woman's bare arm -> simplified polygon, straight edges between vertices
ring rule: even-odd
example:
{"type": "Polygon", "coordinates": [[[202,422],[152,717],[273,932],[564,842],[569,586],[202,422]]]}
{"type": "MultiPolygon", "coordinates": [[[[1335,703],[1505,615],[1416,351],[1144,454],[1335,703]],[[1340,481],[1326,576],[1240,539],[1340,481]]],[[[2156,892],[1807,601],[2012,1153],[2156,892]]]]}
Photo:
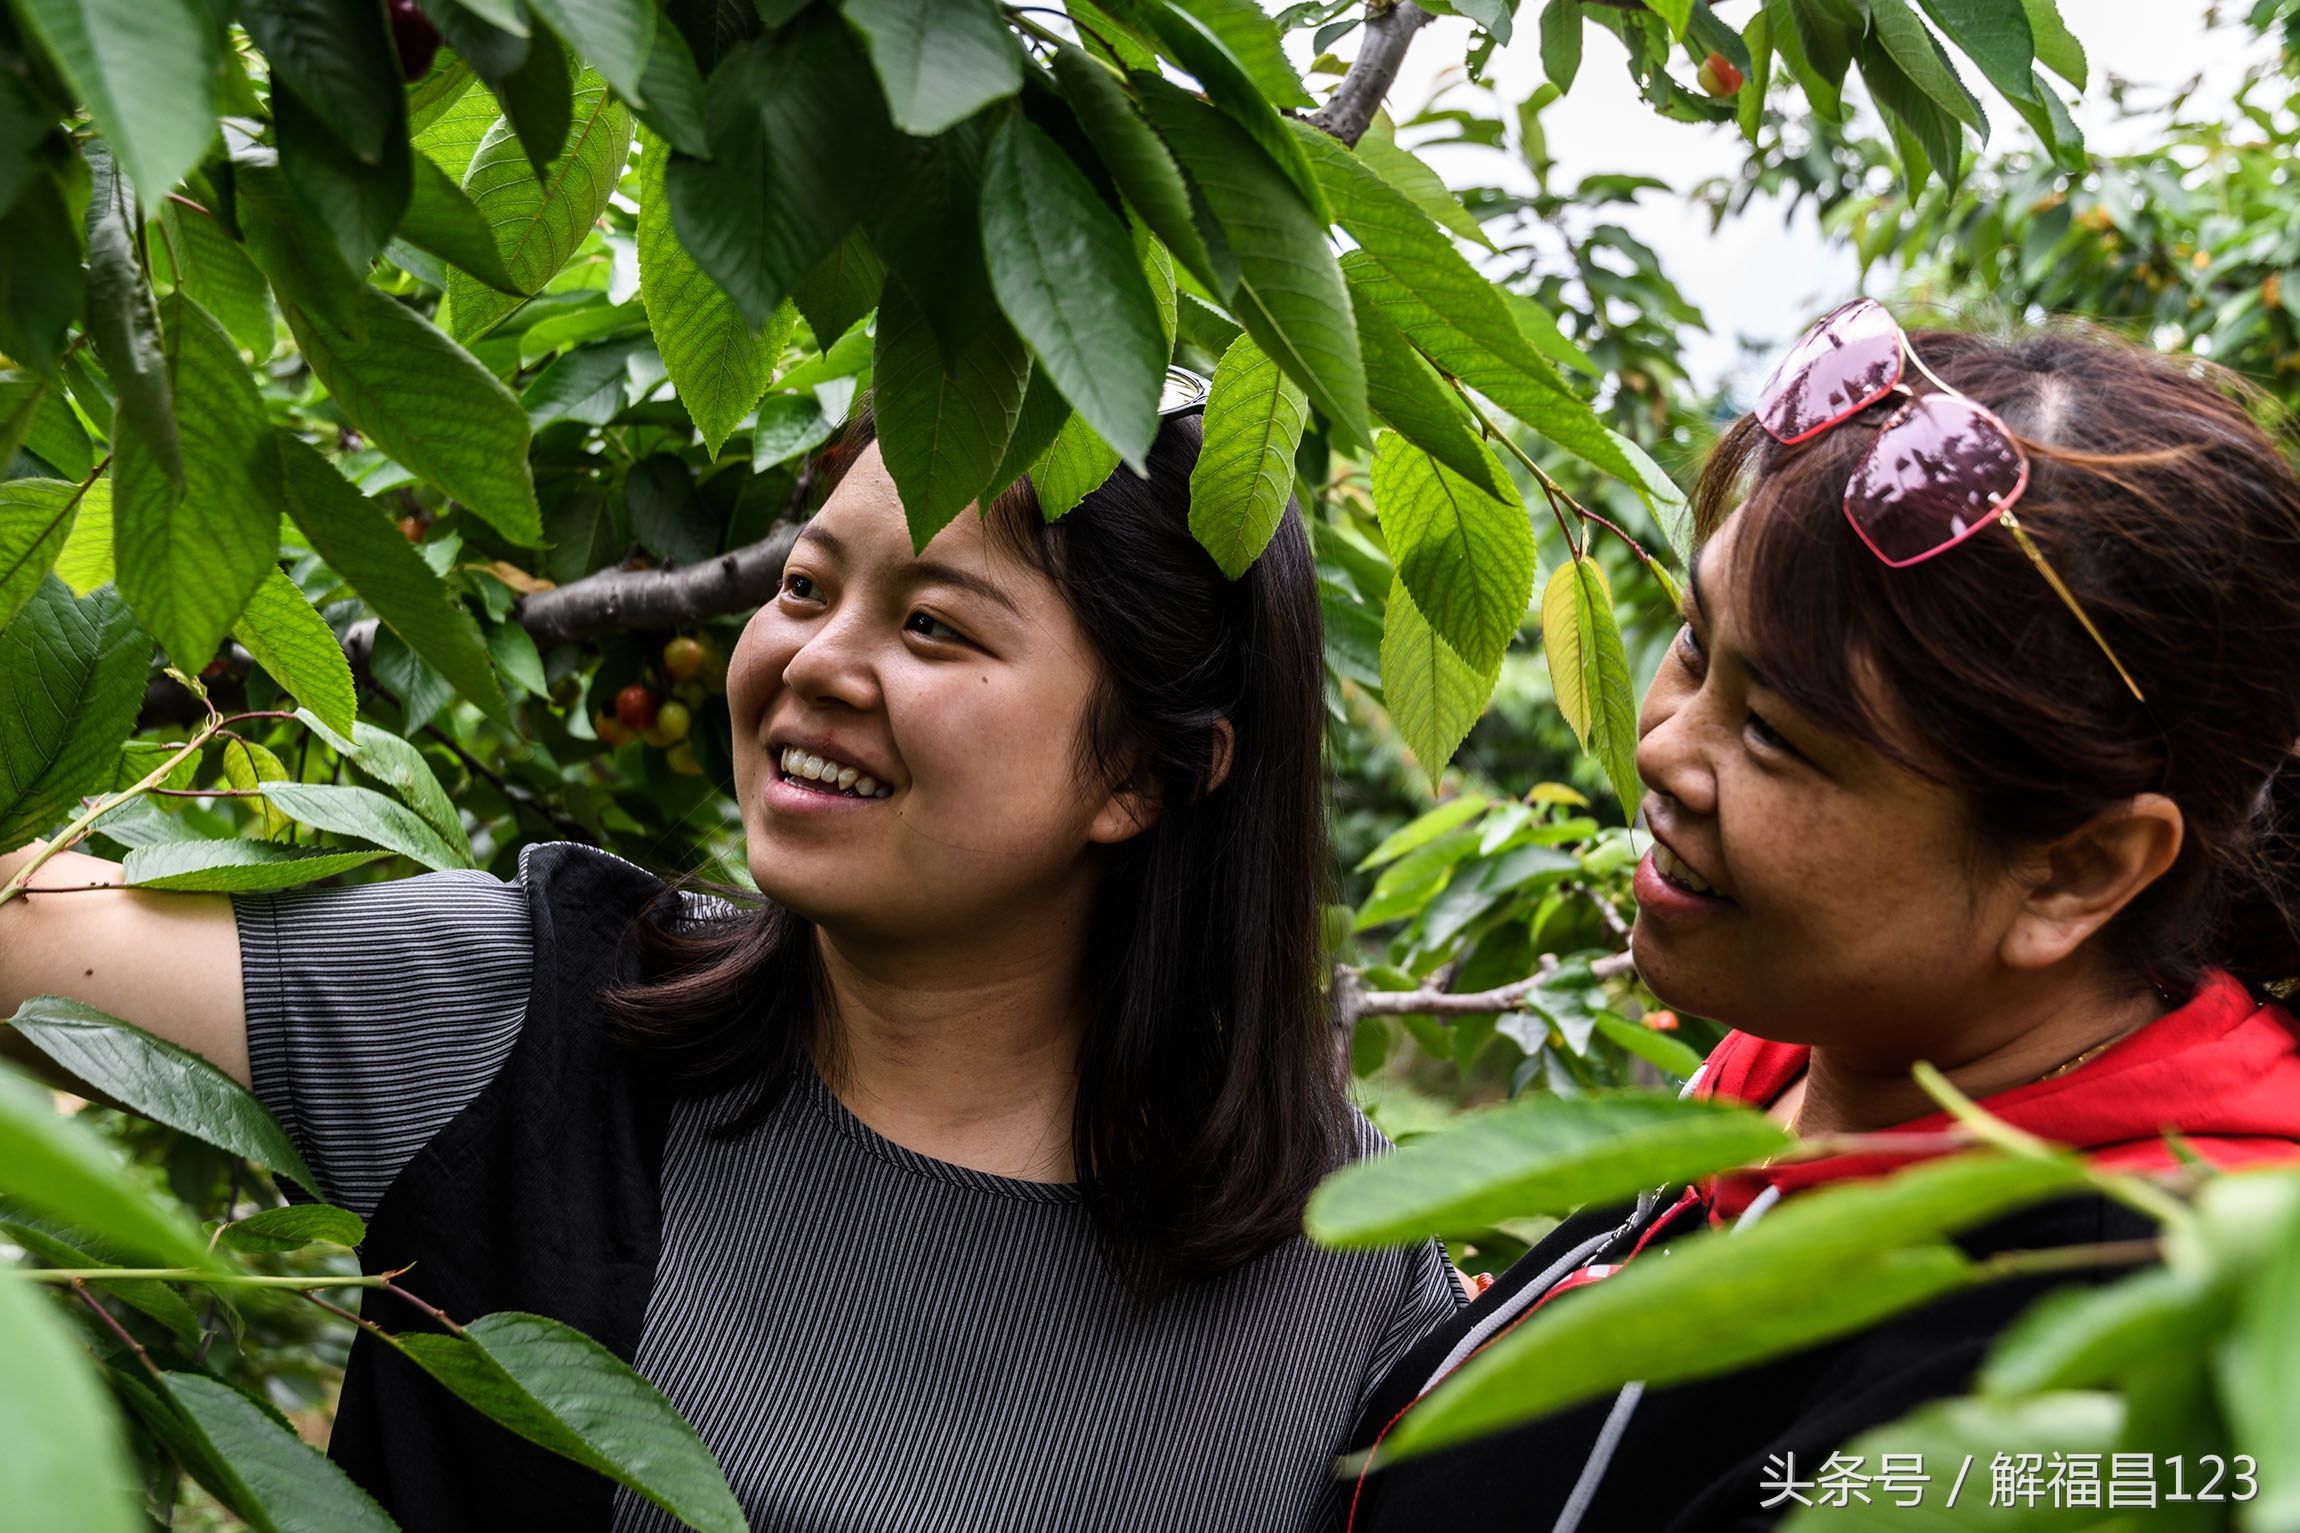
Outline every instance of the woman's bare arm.
{"type": "MultiPolygon", "coordinates": [[[[53,857],[35,873],[30,892],[0,907],[0,1019],[32,995],[57,994],[111,1013],[204,1056],[244,1085],[250,1081],[238,936],[229,898],[223,895],[121,889],[122,865],[76,852],[53,857]]],[[[9,1029],[0,1025],[0,1053],[54,1080],[58,1072],[9,1029]]],[[[0,885],[41,848],[37,842],[0,857],[0,885]]]]}

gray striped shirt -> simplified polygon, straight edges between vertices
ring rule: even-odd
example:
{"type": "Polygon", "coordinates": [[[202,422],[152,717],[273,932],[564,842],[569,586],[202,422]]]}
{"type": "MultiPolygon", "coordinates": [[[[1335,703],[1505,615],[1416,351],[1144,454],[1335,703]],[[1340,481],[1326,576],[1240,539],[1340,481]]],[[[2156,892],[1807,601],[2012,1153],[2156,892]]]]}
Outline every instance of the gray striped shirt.
{"type": "MultiPolygon", "coordinates": [[[[1394,1359],[1461,1302],[1437,1247],[1338,1256],[1297,1241],[1140,1315],[1106,1269],[1075,1187],[1003,1178],[928,1158],[877,1135],[810,1072],[757,1128],[732,1142],[706,1136],[756,1083],[676,1105],[663,1152],[663,1241],[636,1364],[699,1429],[757,1529],[889,1533],[929,1530],[1284,1530],[1336,1523],[1341,1500],[1330,1461],[1365,1396],[1394,1359]]],[[[236,897],[255,1091],[295,1138],[331,1198],[366,1215],[424,1143],[474,1099],[509,1054],[525,1010],[532,959],[525,891],[479,872],[447,872],[383,884],[236,897]]],[[[618,1490],[616,1533],[678,1526],[651,1504],[618,1490]]]]}

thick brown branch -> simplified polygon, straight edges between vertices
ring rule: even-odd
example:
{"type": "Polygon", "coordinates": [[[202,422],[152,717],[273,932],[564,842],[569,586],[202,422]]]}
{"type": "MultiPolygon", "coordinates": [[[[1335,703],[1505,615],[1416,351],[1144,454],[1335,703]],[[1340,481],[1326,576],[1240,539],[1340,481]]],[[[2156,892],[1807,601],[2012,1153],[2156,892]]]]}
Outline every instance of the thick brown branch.
{"type": "Polygon", "coordinates": [[[1353,147],[1371,123],[1396,78],[1414,34],[1432,19],[1431,13],[1409,0],[1369,0],[1362,44],[1356,58],[1324,107],[1308,118],[1312,124],[1353,147]]]}
{"type": "Polygon", "coordinates": [[[677,628],[761,605],[775,590],[799,528],[797,522],[780,525],[760,541],[692,566],[670,570],[602,570],[562,586],[520,597],[513,614],[542,647],[620,630],[677,628]]]}

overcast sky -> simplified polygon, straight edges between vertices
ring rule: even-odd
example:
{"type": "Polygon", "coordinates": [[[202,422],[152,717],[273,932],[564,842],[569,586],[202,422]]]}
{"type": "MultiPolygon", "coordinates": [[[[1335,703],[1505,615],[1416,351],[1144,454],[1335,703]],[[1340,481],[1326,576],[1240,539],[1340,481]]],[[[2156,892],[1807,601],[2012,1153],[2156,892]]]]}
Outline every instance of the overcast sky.
{"type": "MultiPolygon", "coordinates": [[[[1660,251],[1666,270],[1711,322],[1709,335],[1687,335],[1687,365],[1703,384],[1733,369],[1740,335],[1769,346],[1792,338],[1813,315],[1854,294],[1856,273],[1850,253],[1820,234],[1809,199],[1788,224],[1759,202],[1712,235],[1704,212],[1658,191],[1608,214],[1660,251]]],[[[2111,73],[2150,90],[2141,100],[2202,73],[2201,102],[2226,98],[2253,52],[2239,26],[2204,27],[2205,0],[2062,0],[2063,13],[2089,53],[2090,88],[2071,108],[2095,150],[2118,153],[2138,147],[2143,125],[2116,120],[2103,87],[2111,73]]],[[[1669,121],[1637,99],[1618,41],[1594,26],[1588,28],[1584,64],[1569,95],[1543,114],[1558,187],[1598,170],[1649,174],[1681,190],[1744,164],[1746,146],[1729,124],[1715,127],[1669,121]]],[[[1458,73],[1471,25],[1460,18],[1441,17],[1418,35],[1390,100],[1393,114],[1404,120],[1458,73]]],[[[1517,38],[1496,54],[1487,76],[1501,103],[1511,108],[1542,83],[1536,34],[1539,0],[1522,0],[1517,38]]],[[[1450,183],[1533,186],[1517,156],[1443,145],[1427,155],[1450,183]]],[[[1984,86],[1995,145],[2032,140],[2025,125],[1984,86]]],[[[1345,59],[1355,53],[1355,36],[1335,48],[1345,59]]],[[[1755,384],[1745,371],[1734,380],[1743,389],[1755,384]]]]}

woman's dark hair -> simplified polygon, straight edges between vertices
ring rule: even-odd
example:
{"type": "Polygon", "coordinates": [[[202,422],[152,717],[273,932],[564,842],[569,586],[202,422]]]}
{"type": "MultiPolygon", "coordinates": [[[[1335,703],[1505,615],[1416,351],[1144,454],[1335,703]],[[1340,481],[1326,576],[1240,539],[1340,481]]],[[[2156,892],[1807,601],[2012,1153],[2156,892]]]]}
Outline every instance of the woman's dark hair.
{"type": "MultiPolygon", "coordinates": [[[[1322,639],[1311,551],[1299,508],[1290,505],[1265,554],[1233,583],[1189,531],[1189,478],[1201,444],[1199,420],[1181,415],[1163,423],[1141,478],[1120,469],[1062,520],[1046,522],[1027,477],[996,498],[984,514],[1000,543],[1049,577],[1092,642],[1103,673],[1079,742],[1082,768],[1097,781],[1154,789],[1160,810],[1147,831],[1103,849],[1085,962],[1091,1009],[1082,1044],[1072,1143],[1082,1194],[1113,1264],[1145,1299],[1246,1262],[1297,1235],[1309,1190],[1353,1151],[1351,1115],[1320,989],[1321,909],[1330,889],[1323,793],[1322,639]],[[1227,776],[1209,792],[1223,721],[1235,732],[1227,776]]],[[[673,1089],[700,1094],[763,1076],[768,1087],[750,1109],[714,1131],[739,1134],[775,1103],[830,1017],[812,922],[753,895],[747,908],[717,919],[637,924],[644,981],[605,997],[616,1032],[673,1089]]],[[[832,457],[842,471],[872,435],[867,414],[832,457]]]]}
{"type": "Polygon", "coordinates": [[[1939,378],[1994,411],[2016,432],[2032,463],[2018,518],[2082,602],[2148,698],[2144,708],[2008,534],[1994,528],[1919,566],[1890,569],[1851,530],[1841,509],[1846,482],[1899,395],[1796,447],[1781,447],[1750,417],[1735,423],[1707,461],[1694,496],[1695,531],[1705,538],[1739,505],[1735,560],[1750,658],[1797,710],[1961,794],[1979,847],[1992,853],[2054,840],[2130,795],[2161,790],[2183,810],[2186,837],[2177,862],[2096,938],[2111,957],[2182,997],[2208,967],[2267,989],[2300,977],[2300,727],[2300,484],[2278,443],[2258,423],[2274,406],[2235,375],[2193,357],[2164,355],[2074,321],[2000,338],[1945,330],[1912,331],[1909,344],[1939,378]]]}

